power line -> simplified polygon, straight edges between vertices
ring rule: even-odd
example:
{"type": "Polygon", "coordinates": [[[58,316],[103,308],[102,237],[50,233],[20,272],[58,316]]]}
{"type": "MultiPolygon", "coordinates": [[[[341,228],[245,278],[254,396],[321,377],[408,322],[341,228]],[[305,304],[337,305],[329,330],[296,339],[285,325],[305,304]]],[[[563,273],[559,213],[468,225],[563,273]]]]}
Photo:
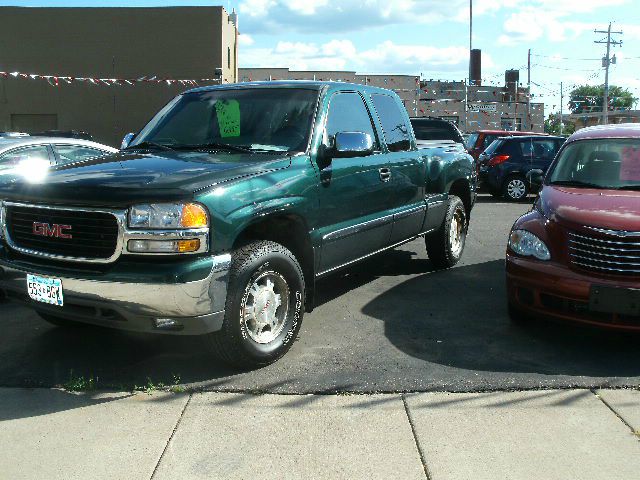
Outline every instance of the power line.
{"type": "Polygon", "coordinates": [[[562,57],[553,55],[531,54],[533,56],[537,57],[555,59],[559,60],[580,61],[597,61],[601,59],[597,58],[578,58],[562,57]]]}

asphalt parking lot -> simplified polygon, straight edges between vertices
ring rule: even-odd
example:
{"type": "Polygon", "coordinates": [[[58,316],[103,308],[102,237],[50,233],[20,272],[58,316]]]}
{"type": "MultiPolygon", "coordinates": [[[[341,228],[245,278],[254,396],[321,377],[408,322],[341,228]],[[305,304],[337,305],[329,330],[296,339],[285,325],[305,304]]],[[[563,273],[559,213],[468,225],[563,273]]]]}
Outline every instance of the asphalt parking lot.
{"type": "Polygon", "coordinates": [[[614,334],[543,322],[521,325],[511,324],[506,311],[503,260],[507,234],[514,220],[530,208],[530,202],[510,205],[482,195],[473,214],[463,262],[450,271],[433,271],[420,239],[319,283],[319,304],[314,312],[305,316],[299,339],[283,360],[260,370],[243,373],[226,367],[207,354],[200,338],[137,335],[90,327],[68,330],[51,327],[26,308],[12,304],[0,304],[0,386],[55,386],[79,376],[94,377],[99,387],[122,389],[137,385],[179,382],[207,390],[294,393],[443,391],[457,392],[546,388],[639,386],[640,364],[637,360],[639,335],[614,334]]]}

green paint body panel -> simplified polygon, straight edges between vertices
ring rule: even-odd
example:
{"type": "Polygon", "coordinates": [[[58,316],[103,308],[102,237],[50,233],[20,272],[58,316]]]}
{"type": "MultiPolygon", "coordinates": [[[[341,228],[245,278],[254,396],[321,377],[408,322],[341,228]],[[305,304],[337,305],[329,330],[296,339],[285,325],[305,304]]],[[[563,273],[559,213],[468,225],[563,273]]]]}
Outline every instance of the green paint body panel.
{"type": "MultiPolygon", "coordinates": [[[[261,82],[205,88],[243,89],[248,88],[303,88],[318,91],[318,103],[308,149],[303,153],[295,155],[255,153],[251,154],[158,151],[146,154],[124,152],[83,164],[53,169],[43,185],[34,185],[11,175],[0,176],[0,199],[50,205],[91,206],[126,208],[137,203],[195,200],[206,206],[211,217],[210,254],[231,253],[238,238],[253,225],[278,217],[294,219],[304,227],[314,259],[307,259],[316,274],[322,274],[439,226],[444,218],[443,202],[454,185],[464,185],[469,196],[465,200],[470,209],[475,200],[476,180],[473,159],[463,150],[444,145],[418,150],[405,107],[394,92],[369,86],[326,82],[261,82]],[[369,109],[381,147],[380,151],[367,157],[337,158],[323,164],[320,154],[329,103],[333,94],[344,91],[359,92],[369,109]],[[411,150],[403,152],[389,152],[383,141],[382,126],[371,100],[371,93],[391,95],[405,115],[411,138],[411,150]],[[379,177],[379,168],[389,168],[393,174],[386,184],[379,177]]],[[[141,283],[153,283],[159,279],[178,282],[206,276],[208,257],[143,262],[122,257],[106,272],[100,273],[100,279],[106,281],[136,280],[141,283]]],[[[38,269],[53,276],[58,267],[52,265],[38,269]]],[[[10,262],[5,251],[0,262],[10,262]]],[[[82,276],[92,275],[82,270],[82,276]]]]}

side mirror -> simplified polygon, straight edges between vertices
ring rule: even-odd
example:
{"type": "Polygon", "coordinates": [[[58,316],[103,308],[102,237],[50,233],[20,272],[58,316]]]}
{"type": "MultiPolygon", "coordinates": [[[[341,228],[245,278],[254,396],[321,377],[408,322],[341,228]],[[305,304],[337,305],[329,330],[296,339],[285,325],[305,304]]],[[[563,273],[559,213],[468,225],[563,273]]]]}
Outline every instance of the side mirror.
{"type": "Polygon", "coordinates": [[[526,177],[528,181],[532,188],[540,189],[544,180],[544,176],[545,174],[543,170],[539,169],[533,169],[526,173],[526,177]]]}
{"type": "Polygon", "coordinates": [[[331,156],[335,158],[344,158],[363,157],[372,154],[374,150],[373,141],[369,134],[361,132],[338,132],[335,136],[334,146],[330,151],[331,156]]]}
{"type": "Polygon", "coordinates": [[[123,139],[121,145],[120,149],[124,149],[128,147],[136,136],[136,134],[134,133],[127,133],[123,139]]]}

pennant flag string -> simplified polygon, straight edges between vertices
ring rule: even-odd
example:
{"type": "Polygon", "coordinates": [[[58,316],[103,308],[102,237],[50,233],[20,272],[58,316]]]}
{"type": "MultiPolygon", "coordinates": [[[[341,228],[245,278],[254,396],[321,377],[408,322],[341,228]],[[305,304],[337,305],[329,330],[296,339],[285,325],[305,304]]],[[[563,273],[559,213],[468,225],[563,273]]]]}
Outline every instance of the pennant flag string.
{"type": "Polygon", "coordinates": [[[200,83],[222,82],[220,78],[184,79],[161,78],[156,75],[149,77],[145,76],[137,78],[110,78],[88,77],[80,77],[57,75],[50,75],[16,72],[8,72],[0,71],[0,77],[7,78],[21,78],[35,80],[44,80],[52,86],[59,87],[61,82],[68,84],[79,83],[89,83],[94,85],[115,86],[120,86],[127,85],[132,86],[142,83],[165,84],[170,86],[174,84],[197,86],[200,83]]]}

